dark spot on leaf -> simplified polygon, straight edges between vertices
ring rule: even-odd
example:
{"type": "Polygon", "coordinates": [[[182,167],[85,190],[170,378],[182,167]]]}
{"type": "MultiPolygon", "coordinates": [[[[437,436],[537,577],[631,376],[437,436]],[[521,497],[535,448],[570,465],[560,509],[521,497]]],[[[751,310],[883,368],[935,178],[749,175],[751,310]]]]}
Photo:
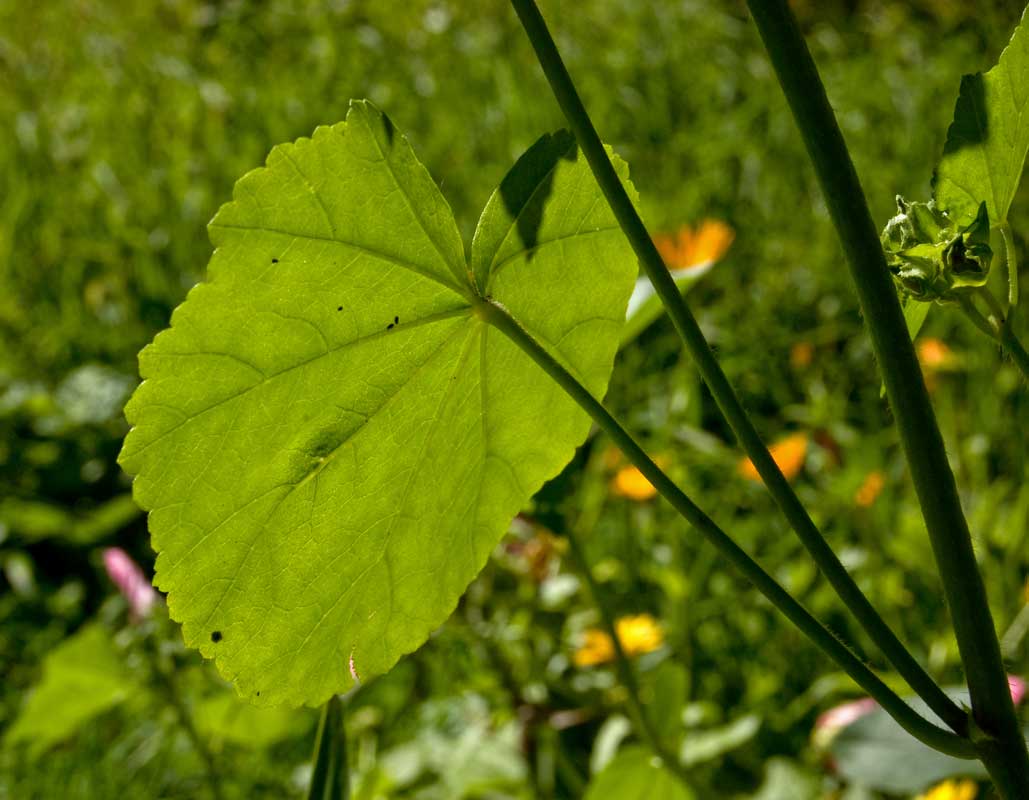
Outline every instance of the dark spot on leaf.
{"type": "Polygon", "coordinates": [[[400,317],[396,316],[394,318],[394,324],[399,324],[399,318],[400,317]]]}
{"type": "Polygon", "coordinates": [[[515,219],[519,236],[527,252],[526,256],[529,261],[534,257],[547,200],[552,191],[554,172],[560,160],[577,161],[578,153],[574,136],[565,130],[542,137],[523,155],[501,183],[499,189],[501,199],[511,218],[515,219]]]}
{"type": "Polygon", "coordinates": [[[388,146],[392,149],[395,133],[395,128],[389,117],[383,113],[382,116],[383,128],[388,142],[388,146]]]}
{"type": "Polygon", "coordinates": [[[258,691],[256,692],[256,696],[260,696],[262,692],[258,691]]]}
{"type": "Polygon", "coordinates": [[[279,260],[276,258],[272,258],[271,261],[272,264],[278,263],[279,260]]]}
{"type": "Polygon", "coordinates": [[[394,327],[394,323],[391,323],[387,325],[387,330],[389,330],[393,328],[394,327]]]}
{"type": "Polygon", "coordinates": [[[223,637],[221,631],[213,631],[211,634],[211,642],[217,643],[221,641],[223,637]]]}
{"type": "Polygon", "coordinates": [[[341,311],[343,310],[343,306],[338,306],[337,311],[341,311]]]}

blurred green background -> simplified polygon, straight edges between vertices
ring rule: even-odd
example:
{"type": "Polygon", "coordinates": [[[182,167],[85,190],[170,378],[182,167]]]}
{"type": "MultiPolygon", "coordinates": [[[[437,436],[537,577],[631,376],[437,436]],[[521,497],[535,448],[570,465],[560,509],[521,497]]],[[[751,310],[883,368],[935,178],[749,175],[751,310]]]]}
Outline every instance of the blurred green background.
{"type": "MultiPolygon", "coordinates": [[[[260,711],[238,704],[213,671],[185,650],[161,606],[147,621],[133,620],[103,568],[102,548],[122,547],[152,574],[147,532],[115,460],[126,427],[120,408],[136,383],[136,356],[204,272],[210,249],[204,228],[242,173],[261,164],[271,147],[343,118],[350,97],[368,97],[390,115],[438,181],[468,240],[483,204],[520,152],[562,121],[513,14],[501,0],[192,0],[0,2],[0,674],[0,730],[9,729],[44,674],[57,701],[29,736],[7,736],[0,751],[0,798],[300,797],[317,718],[314,711],[260,711]]],[[[525,512],[449,622],[420,651],[349,698],[347,726],[359,798],[575,798],[627,734],[621,693],[610,665],[576,666],[580,636],[599,620],[574,562],[540,529],[577,531],[618,614],[649,614],[661,625],[663,645],[637,659],[644,691],[669,740],[689,751],[699,797],[878,798],[811,741],[818,713],[859,693],[659,501],[625,498],[611,484],[619,466],[604,438],[596,436],[525,512]]],[[[929,671],[946,685],[961,683],[961,671],[931,554],[840,252],[806,157],[763,50],[740,0],[540,0],[603,138],[629,162],[647,223],[656,234],[714,217],[737,233],[729,253],[691,290],[690,303],[767,440],[802,432],[807,445],[794,486],[848,567],[929,671]],[[856,497],[872,472],[881,476],[881,493],[856,497]]],[[[893,213],[895,194],[926,200],[962,74],[992,66],[1023,9],[1017,2],[798,0],[795,4],[879,225],[893,213]]],[[[1029,395],[1012,367],[963,320],[936,308],[923,333],[945,357],[924,366],[956,474],[1012,673],[1029,673],[1024,634],[1029,523],[1029,395]]],[[[738,474],[739,453],[666,320],[660,320],[621,352],[607,403],[715,519],[876,668],[885,666],[824,584],[761,488],[738,474]]],[[[1024,256],[1025,195],[1022,191],[1010,215],[1024,256]]]]}

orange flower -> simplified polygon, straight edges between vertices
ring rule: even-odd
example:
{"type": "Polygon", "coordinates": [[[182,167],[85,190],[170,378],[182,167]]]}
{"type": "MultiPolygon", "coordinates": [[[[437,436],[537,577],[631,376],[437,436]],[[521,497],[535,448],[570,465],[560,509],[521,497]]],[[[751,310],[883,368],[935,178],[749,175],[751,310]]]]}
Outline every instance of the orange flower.
{"type": "Polygon", "coordinates": [[[800,341],[793,345],[790,352],[790,364],[795,370],[799,370],[809,366],[812,362],[814,354],[814,347],[812,343],[807,341],[800,341]]]}
{"type": "Polygon", "coordinates": [[[873,470],[866,477],[861,486],[856,493],[854,499],[855,504],[860,507],[868,507],[872,505],[881,492],[885,483],[883,474],[877,470],[873,470]]]}
{"type": "MultiPolygon", "coordinates": [[[[792,480],[798,475],[804,464],[808,443],[808,435],[802,431],[785,437],[777,441],[770,447],[769,451],[782,473],[788,480],[792,480]]],[[[761,478],[751,460],[745,457],[739,461],[738,469],[741,475],[750,480],[760,482],[761,478]]]]}
{"type": "Polygon", "coordinates": [[[735,234],[732,228],[722,221],[704,218],[695,230],[688,225],[681,226],[675,234],[668,234],[655,237],[654,242],[663,259],[670,270],[686,270],[703,266],[716,262],[722,258],[734,240],[735,234]]]}
{"type": "Polygon", "coordinates": [[[925,794],[920,796],[918,800],[974,800],[978,794],[978,786],[974,781],[967,779],[958,780],[950,779],[935,786],[925,794]]]}
{"type": "MultiPolygon", "coordinates": [[[[615,627],[618,638],[626,655],[630,657],[654,651],[664,643],[663,631],[655,619],[649,613],[619,618],[616,622],[615,627]]],[[[592,628],[585,632],[583,643],[576,651],[573,658],[574,663],[580,667],[593,666],[613,661],[615,657],[613,642],[608,634],[603,630],[592,628]]]]}
{"type": "Polygon", "coordinates": [[[635,466],[627,466],[619,470],[612,481],[612,490],[617,494],[634,500],[641,501],[651,499],[657,494],[657,490],[635,466]]]}
{"type": "Polygon", "coordinates": [[[953,353],[946,343],[937,338],[929,337],[917,340],[916,350],[919,361],[923,368],[927,370],[933,370],[944,369],[952,365],[954,358],[953,353]]]}

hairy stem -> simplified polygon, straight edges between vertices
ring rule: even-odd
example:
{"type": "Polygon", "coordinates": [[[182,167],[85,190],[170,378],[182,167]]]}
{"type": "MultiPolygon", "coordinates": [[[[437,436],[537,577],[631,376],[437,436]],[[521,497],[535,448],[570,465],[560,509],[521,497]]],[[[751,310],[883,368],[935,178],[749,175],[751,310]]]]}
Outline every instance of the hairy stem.
{"type": "Polygon", "coordinates": [[[614,615],[597,583],[578,537],[571,529],[565,529],[564,535],[569,544],[569,548],[590,591],[600,615],[604,627],[613,644],[619,678],[628,695],[627,705],[638,734],[653,752],[680,781],[690,792],[694,788],[686,772],[677,759],[664,745],[654,728],[641,700],[638,682],[634,668],[626,654],[617,633],[614,615]]]}
{"type": "Polygon", "coordinates": [[[663,472],[613,416],[505,310],[494,302],[482,300],[476,304],[476,313],[482,320],[498,329],[531,358],[589,415],[682,517],[696,529],[748,580],[783,614],[886,710],[906,731],[934,749],[963,758],[976,756],[969,740],[934,725],[916,712],[877,677],[854,653],[819,622],[770,575],[740,547],[663,472]]]}
{"type": "Polygon", "coordinates": [[[813,60],[786,0],[748,0],[748,5],[792,111],[812,161],[853,279],[916,489],[943,584],[969,686],[979,753],[1004,797],[1029,797],[1029,759],[1015,713],[982,578],[978,570],[970,536],[940,433],[872,218],[842,135],[813,60]]]}
{"type": "Polygon", "coordinates": [[[651,238],[613,168],[602,143],[580,99],[534,0],[511,0],[552,89],[605,196],[719,408],[783,514],[827,580],[888,661],[939,717],[956,732],[965,734],[968,722],[963,711],[945,694],[900,641],[865,596],[825,540],[769,452],[716,359],[697,322],[677,288],[651,238]]]}

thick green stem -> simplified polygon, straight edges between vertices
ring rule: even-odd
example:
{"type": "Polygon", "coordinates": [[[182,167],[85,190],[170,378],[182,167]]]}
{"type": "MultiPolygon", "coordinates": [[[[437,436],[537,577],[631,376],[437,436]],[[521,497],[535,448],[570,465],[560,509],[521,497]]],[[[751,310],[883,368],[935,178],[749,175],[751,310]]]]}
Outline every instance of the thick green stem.
{"type": "Polygon", "coordinates": [[[570,528],[563,531],[571,552],[588,587],[601,617],[603,625],[612,641],[619,678],[627,693],[629,712],[638,733],[652,751],[680,781],[690,792],[694,788],[687,774],[677,759],[664,745],[654,728],[641,700],[639,686],[634,668],[626,654],[618,636],[614,615],[598,585],[577,535],[570,528]]]}
{"type": "Polygon", "coordinates": [[[917,694],[956,732],[965,734],[968,722],[963,711],[944,693],[909,652],[870,603],[820,533],[769,452],[713,354],[697,322],[677,288],[642,221],[613,168],[602,143],[582,103],[534,0],[511,0],[530,39],[548,81],[605,196],[719,408],[783,514],[829,583],[884,655],[917,694]]]}
{"type": "Polygon", "coordinates": [[[494,302],[482,300],[476,303],[476,313],[484,322],[497,328],[522,350],[583,408],[680,515],[711,542],[719,552],[810,640],[833,660],[888,712],[909,733],[939,751],[964,758],[973,758],[975,753],[967,739],[937,727],[913,710],[744,551],[659,468],[632,437],[602,405],[516,321],[502,308],[494,302]]]}
{"type": "Polygon", "coordinates": [[[1029,757],[1014,711],[993,621],[954,479],[893,284],[864,195],[816,67],[786,0],[748,0],[748,4],[811,158],[853,279],[922,509],[950,611],[970,691],[975,723],[988,742],[977,736],[979,752],[1002,794],[1011,799],[1029,797],[1029,757]]]}
{"type": "Polygon", "coordinates": [[[333,695],[323,707],[317,732],[313,760],[313,768],[307,800],[346,800],[349,796],[349,783],[343,721],[343,705],[339,695],[333,695]]]}

